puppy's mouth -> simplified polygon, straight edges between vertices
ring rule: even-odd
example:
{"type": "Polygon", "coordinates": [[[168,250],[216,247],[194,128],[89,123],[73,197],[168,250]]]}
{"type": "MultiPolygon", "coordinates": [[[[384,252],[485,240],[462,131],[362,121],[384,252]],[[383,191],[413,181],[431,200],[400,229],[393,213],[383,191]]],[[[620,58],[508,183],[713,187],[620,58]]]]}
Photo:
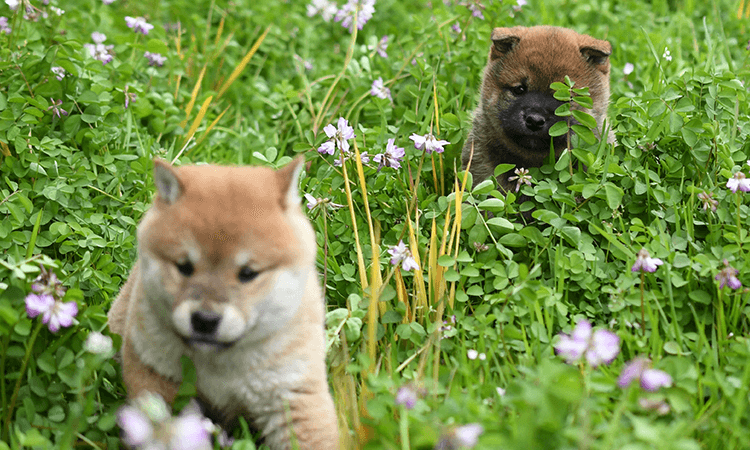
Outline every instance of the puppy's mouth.
{"type": "Polygon", "coordinates": [[[524,134],[508,133],[511,140],[519,146],[536,152],[544,152],[548,153],[550,149],[550,139],[552,139],[554,147],[557,148],[562,145],[565,145],[566,139],[565,135],[552,138],[548,135],[542,135],[541,133],[529,134],[524,134]]]}
{"type": "Polygon", "coordinates": [[[202,351],[213,351],[213,352],[225,350],[233,346],[235,342],[221,342],[209,336],[194,335],[189,337],[182,337],[183,342],[189,347],[195,350],[202,351]]]}

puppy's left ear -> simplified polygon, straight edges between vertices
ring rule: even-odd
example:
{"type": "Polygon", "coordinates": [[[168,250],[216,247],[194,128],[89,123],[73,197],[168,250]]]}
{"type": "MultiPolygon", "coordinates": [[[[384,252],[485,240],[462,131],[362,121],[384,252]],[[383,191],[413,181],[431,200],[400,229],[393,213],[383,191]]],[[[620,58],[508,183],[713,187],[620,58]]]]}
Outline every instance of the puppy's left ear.
{"type": "Polygon", "coordinates": [[[300,202],[300,198],[298,186],[299,184],[299,178],[305,159],[303,155],[299,155],[287,165],[276,172],[277,181],[280,188],[280,200],[282,209],[286,210],[293,206],[299,206],[300,202]]]}
{"type": "Polygon", "coordinates": [[[169,205],[175,203],[181,196],[184,191],[184,187],[174,167],[164,160],[158,159],[154,159],[154,182],[157,189],[158,199],[169,205]]]}

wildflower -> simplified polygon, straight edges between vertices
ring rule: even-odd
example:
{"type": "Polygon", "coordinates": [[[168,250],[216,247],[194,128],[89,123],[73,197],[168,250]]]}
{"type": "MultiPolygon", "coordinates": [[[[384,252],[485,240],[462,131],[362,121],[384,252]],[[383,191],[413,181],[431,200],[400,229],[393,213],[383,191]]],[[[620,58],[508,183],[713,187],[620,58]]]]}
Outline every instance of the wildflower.
{"type": "Polygon", "coordinates": [[[33,292],[27,295],[25,299],[27,314],[30,318],[34,318],[39,315],[42,315],[42,322],[47,325],[53,333],[58,331],[61,327],[67,327],[72,325],[73,319],[78,314],[78,308],[75,301],[63,303],[61,300],[64,296],[66,290],[58,280],[55,274],[42,268],[42,273],[32,284],[31,288],[33,292]]]}
{"type": "Polygon", "coordinates": [[[639,271],[652,273],[656,271],[658,266],[663,264],[662,260],[658,258],[651,258],[649,253],[644,247],[638,252],[636,261],[630,270],[633,272],[637,272],[639,271]]]}
{"type": "Polygon", "coordinates": [[[91,33],[91,37],[92,39],[95,44],[100,44],[104,42],[107,38],[105,34],[104,34],[100,32],[96,31],[91,33]]]}
{"type": "Polygon", "coordinates": [[[303,58],[296,54],[295,53],[294,58],[294,59],[301,64],[304,69],[309,71],[313,69],[313,65],[311,61],[303,58]]]}
{"type": "Polygon", "coordinates": [[[673,60],[672,59],[671,53],[667,47],[666,46],[662,57],[666,60],[669,61],[673,60]]]}
{"type": "Polygon", "coordinates": [[[8,25],[8,18],[3,16],[0,16],[0,33],[10,34],[12,30],[8,25]]]}
{"type": "Polygon", "coordinates": [[[482,243],[478,242],[474,242],[473,245],[476,251],[479,253],[486,251],[489,249],[489,245],[482,243]]]}
{"type": "Polygon", "coordinates": [[[66,75],[66,71],[61,67],[57,66],[53,66],[52,68],[51,66],[51,71],[55,76],[57,80],[61,81],[65,76],[66,75]]]}
{"type": "Polygon", "coordinates": [[[729,179],[726,185],[734,194],[738,189],[743,192],[750,192],[750,179],[746,178],[745,173],[739,171],[734,174],[733,178],[729,179]]]}
{"type": "Polygon", "coordinates": [[[403,242],[401,239],[396,246],[391,247],[388,251],[392,257],[390,261],[391,265],[397,265],[402,262],[402,269],[408,271],[419,269],[418,265],[412,256],[410,251],[403,242]]]}
{"type": "Polygon", "coordinates": [[[715,276],[715,280],[720,282],[719,288],[722,289],[726,285],[733,289],[739,289],[742,287],[741,283],[737,277],[739,271],[731,266],[725,258],[723,261],[725,267],[715,276]]]}
{"type": "Polygon", "coordinates": [[[143,17],[139,17],[135,18],[130,16],[126,16],[125,19],[128,27],[134,30],[134,32],[143,34],[144,35],[148,35],[149,32],[154,26],[146,22],[146,19],[143,17]]]}
{"type": "Polygon", "coordinates": [[[374,80],[372,84],[370,93],[374,96],[383,99],[387,99],[392,100],[390,89],[386,87],[383,82],[382,77],[377,78],[379,79],[374,80]]]}
{"type": "Polygon", "coordinates": [[[498,395],[502,397],[505,396],[506,392],[506,389],[500,387],[496,387],[496,391],[498,394],[498,395]]]}
{"type": "Polygon", "coordinates": [[[338,6],[334,1],[326,0],[312,0],[310,4],[307,5],[307,16],[312,17],[318,14],[320,14],[325,21],[328,22],[332,19],[338,10],[338,6]]]}
{"type": "Polygon", "coordinates": [[[451,28],[453,32],[457,33],[458,35],[462,31],[460,26],[458,23],[454,23],[451,28]]]}
{"type": "Polygon", "coordinates": [[[58,7],[52,6],[51,5],[50,10],[53,11],[56,15],[60,16],[64,14],[66,12],[58,7]]]}
{"type": "Polygon", "coordinates": [[[697,195],[698,199],[701,200],[702,204],[703,210],[706,211],[710,209],[713,213],[717,210],[718,202],[717,200],[713,199],[713,193],[704,191],[697,195]]]}
{"type": "Polygon", "coordinates": [[[480,424],[472,423],[455,428],[445,435],[441,437],[435,447],[435,450],[456,450],[462,448],[472,448],[477,444],[479,436],[483,433],[484,429],[480,424]]]}
{"type": "Polygon", "coordinates": [[[113,60],[113,53],[114,45],[105,45],[101,43],[91,44],[88,43],[83,45],[89,52],[90,56],[95,59],[101,61],[105,65],[113,60]]]}
{"type": "Polygon", "coordinates": [[[517,0],[517,2],[515,6],[513,6],[513,10],[516,12],[520,12],[522,9],[522,7],[527,5],[529,1],[525,0],[517,0]]]}
{"type": "Polygon", "coordinates": [[[482,12],[484,10],[485,6],[480,3],[475,2],[464,6],[466,6],[472,13],[472,16],[477,18],[481,20],[485,19],[482,12]]]}
{"type": "Polygon", "coordinates": [[[532,178],[529,174],[529,170],[524,168],[518,168],[514,170],[515,176],[509,177],[507,181],[516,181],[516,187],[514,192],[518,192],[522,184],[527,184],[525,185],[532,186],[531,182],[532,178]]]}
{"type": "Polygon", "coordinates": [[[160,67],[163,66],[167,59],[166,57],[158,53],[146,52],[143,55],[147,58],[149,66],[156,66],[160,67]]]}
{"type": "Polygon", "coordinates": [[[469,349],[467,352],[467,356],[470,360],[474,360],[477,359],[478,355],[478,354],[477,350],[473,349],[469,349]]]}
{"type": "Polygon", "coordinates": [[[349,0],[335,15],[334,20],[337,22],[341,22],[341,25],[346,28],[352,33],[354,29],[354,17],[356,13],[356,26],[360,31],[365,24],[373,15],[375,11],[374,6],[376,0],[349,0]]]}
{"type": "Polygon", "coordinates": [[[441,140],[437,140],[435,136],[430,133],[421,136],[414,133],[408,138],[414,141],[415,148],[419,150],[423,150],[429,154],[433,152],[443,153],[444,149],[444,145],[450,144],[450,141],[441,140]]]}
{"type": "Polygon", "coordinates": [[[111,5],[116,0],[102,0],[102,3],[106,5],[111,5]]]}
{"type": "Polygon", "coordinates": [[[127,109],[129,106],[129,104],[135,102],[137,98],[137,94],[134,92],[128,92],[130,86],[126,85],[125,84],[125,88],[123,92],[124,94],[124,107],[127,109]]]}
{"type": "Polygon", "coordinates": [[[746,45],[746,50],[750,50],[750,41],[749,39],[747,46],[746,45]]]}
{"type": "Polygon", "coordinates": [[[395,400],[395,404],[404,406],[407,409],[413,409],[416,404],[418,398],[417,393],[413,388],[408,385],[403,385],[405,386],[400,387],[396,395],[395,400]]]}
{"type": "Polygon", "coordinates": [[[378,53],[378,55],[384,58],[387,58],[387,52],[386,52],[388,45],[389,36],[385,35],[378,42],[374,49],[374,51],[378,53]]]}
{"type": "Polygon", "coordinates": [[[188,450],[207,450],[212,448],[209,431],[204,423],[204,418],[193,408],[186,407],[178,417],[172,417],[165,402],[158,394],[146,393],[137,398],[132,405],[126,405],[117,410],[117,421],[123,432],[123,441],[130,447],[171,450],[183,449],[188,450]]]}
{"type": "Polygon", "coordinates": [[[655,400],[644,398],[639,398],[638,403],[643,409],[656,411],[660,415],[664,415],[668,414],[671,408],[667,402],[663,400],[655,400]]]}
{"type": "Polygon", "coordinates": [[[50,99],[52,103],[53,104],[49,106],[47,110],[52,110],[53,112],[53,117],[56,117],[55,116],[59,118],[63,115],[67,116],[68,112],[64,110],[61,106],[62,104],[62,100],[59,100],[55,101],[54,99],[50,99]]]}
{"type": "Polygon", "coordinates": [[[317,198],[308,193],[305,193],[304,196],[307,201],[307,208],[311,210],[319,206],[326,206],[332,209],[337,208],[343,207],[343,205],[334,203],[327,198],[317,198]]]}
{"type": "Polygon", "coordinates": [[[634,66],[632,63],[628,62],[627,62],[624,67],[623,70],[623,74],[627,76],[628,75],[634,71],[634,66]]]}
{"type": "Polygon", "coordinates": [[[84,349],[91,353],[105,355],[111,352],[113,348],[112,339],[98,332],[92,331],[88,336],[84,344],[84,349]]]}
{"type": "Polygon", "coordinates": [[[5,2],[13,12],[14,11],[19,7],[20,1],[18,0],[5,0],[5,2]]]}
{"type": "Polygon", "coordinates": [[[576,363],[584,356],[590,365],[595,367],[603,363],[609,363],[616,357],[619,352],[619,337],[611,331],[605,330],[597,330],[592,333],[592,325],[586,320],[581,320],[577,324],[570,336],[566,334],[561,334],[559,343],[555,346],[555,350],[570,364],[576,363]]]}
{"type": "Polygon", "coordinates": [[[378,170],[380,170],[384,167],[390,167],[396,169],[400,168],[401,161],[405,155],[405,149],[395,145],[395,139],[392,138],[388,140],[385,152],[374,156],[373,161],[379,164],[378,170]]]}
{"type": "Polygon", "coordinates": [[[335,148],[339,148],[342,152],[347,153],[349,150],[349,145],[348,140],[355,138],[354,130],[349,124],[347,120],[342,117],[338,119],[337,127],[334,127],[331,123],[324,127],[324,131],[329,138],[329,140],[324,143],[318,148],[318,152],[333,155],[335,148]]]}
{"type": "Polygon", "coordinates": [[[618,385],[623,388],[629,386],[634,380],[638,380],[643,389],[651,392],[656,391],[661,387],[670,387],[672,384],[672,379],[670,375],[663,371],[651,368],[651,361],[643,357],[637,357],[626,364],[618,380],[618,385]]]}

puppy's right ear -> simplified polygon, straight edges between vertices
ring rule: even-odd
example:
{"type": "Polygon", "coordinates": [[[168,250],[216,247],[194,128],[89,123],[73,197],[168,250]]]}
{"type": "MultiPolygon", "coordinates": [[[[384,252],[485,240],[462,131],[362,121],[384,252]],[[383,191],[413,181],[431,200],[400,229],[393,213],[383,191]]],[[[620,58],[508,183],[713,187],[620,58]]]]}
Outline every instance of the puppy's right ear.
{"type": "Polygon", "coordinates": [[[491,48],[489,58],[491,62],[505,55],[514,49],[520,40],[519,36],[512,33],[511,29],[507,28],[494,28],[491,35],[491,39],[493,43],[491,48]]]}
{"type": "Polygon", "coordinates": [[[175,203],[179,199],[183,192],[183,186],[174,167],[164,160],[158,159],[154,159],[154,180],[157,190],[159,199],[168,205],[175,203]]]}

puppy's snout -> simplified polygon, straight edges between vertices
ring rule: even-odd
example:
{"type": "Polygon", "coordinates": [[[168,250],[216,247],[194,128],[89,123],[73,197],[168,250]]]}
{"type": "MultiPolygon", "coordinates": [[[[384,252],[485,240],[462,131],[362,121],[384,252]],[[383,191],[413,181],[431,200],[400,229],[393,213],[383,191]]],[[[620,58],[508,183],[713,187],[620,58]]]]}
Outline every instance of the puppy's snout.
{"type": "Polygon", "coordinates": [[[534,132],[542,130],[545,124],[546,119],[544,115],[538,112],[530,112],[525,115],[524,121],[526,126],[529,130],[534,132]]]}
{"type": "Polygon", "coordinates": [[[214,334],[218,328],[222,315],[211,311],[198,310],[192,313],[190,320],[194,332],[207,335],[214,334]]]}

